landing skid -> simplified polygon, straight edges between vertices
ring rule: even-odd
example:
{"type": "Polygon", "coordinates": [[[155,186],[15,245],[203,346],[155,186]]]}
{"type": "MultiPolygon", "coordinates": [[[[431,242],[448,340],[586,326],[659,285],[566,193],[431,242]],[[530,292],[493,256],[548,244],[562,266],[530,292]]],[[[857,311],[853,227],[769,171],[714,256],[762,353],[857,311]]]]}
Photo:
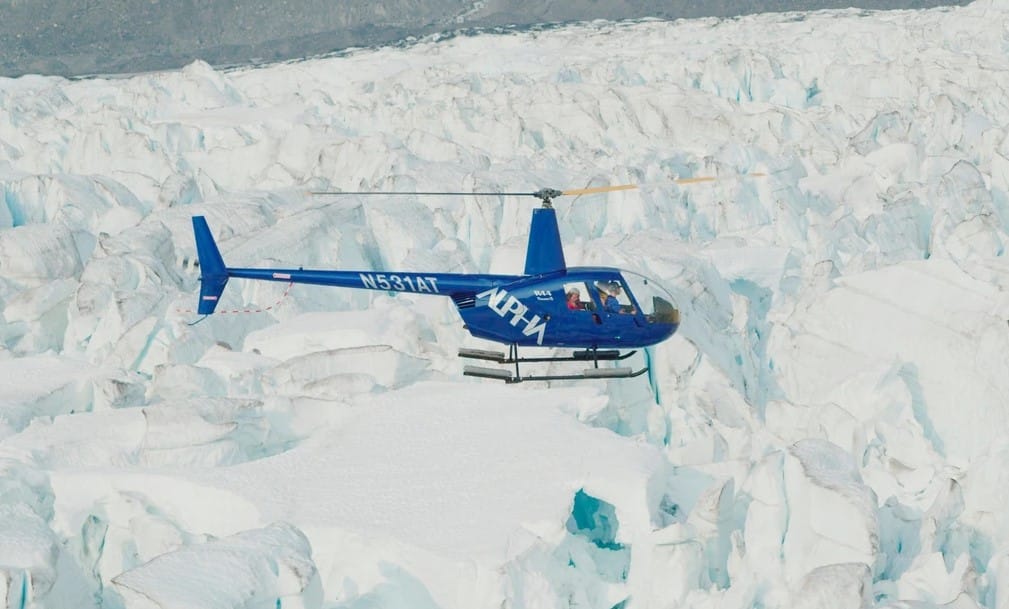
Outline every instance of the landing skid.
{"type": "Polygon", "coordinates": [[[617,350],[598,350],[594,349],[575,351],[571,356],[551,357],[519,357],[517,345],[511,345],[507,356],[501,352],[463,348],[459,350],[459,357],[489,361],[501,364],[515,364],[514,373],[504,369],[468,365],[464,367],[463,375],[504,381],[509,384],[531,381],[572,380],[630,378],[640,376],[648,371],[648,367],[635,371],[631,368],[622,367],[610,368],[599,368],[599,361],[621,361],[631,356],[637,351],[632,351],[622,354],[617,350]],[[544,375],[522,376],[520,367],[521,363],[543,363],[546,362],[592,362],[594,367],[585,369],[580,373],[557,375],[544,375]]]}

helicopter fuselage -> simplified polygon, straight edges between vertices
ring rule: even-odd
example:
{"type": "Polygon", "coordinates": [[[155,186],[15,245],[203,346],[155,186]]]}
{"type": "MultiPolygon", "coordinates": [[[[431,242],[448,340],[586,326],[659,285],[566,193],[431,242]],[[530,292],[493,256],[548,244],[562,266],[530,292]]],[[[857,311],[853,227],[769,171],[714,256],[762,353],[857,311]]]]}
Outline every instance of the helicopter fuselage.
{"type": "Polygon", "coordinates": [[[472,275],[413,272],[333,271],[328,270],[227,268],[227,277],[289,282],[383,291],[451,296],[467,329],[474,337],[521,346],[592,348],[635,348],[655,344],[669,338],[678,328],[678,318],[664,317],[648,308],[651,303],[639,303],[625,286],[620,269],[605,267],[574,267],[540,276],[472,275]],[[607,308],[605,285],[621,284],[624,300],[607,308]],[[575,306],[569,306],[566,293],[577,289],[579,297],[575,306]]]}

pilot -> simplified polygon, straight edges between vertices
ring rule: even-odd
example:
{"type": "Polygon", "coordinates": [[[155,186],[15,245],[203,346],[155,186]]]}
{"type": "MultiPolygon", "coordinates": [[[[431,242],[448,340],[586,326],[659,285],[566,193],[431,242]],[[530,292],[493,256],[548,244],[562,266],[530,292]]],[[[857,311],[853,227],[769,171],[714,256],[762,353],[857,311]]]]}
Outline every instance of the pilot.
{"type": "Polygon", "coordinates": [[[608,313],[620,313],[620,305],[615,295],[619,293],[619,285],[614,282],[600,282],[595,285],[599,291],[599,297],[602,304],[602,309],[608,313]]]}
{"type": "Polygon", "coordinates": [[[633,314],[635,309],[631,306],[622,306],[618,299],[622,293],[622,288],[619,282],[611,281],[601,285],[600,296],[603,303],[603,307],[606,312],[611,313],[633,314]]]}

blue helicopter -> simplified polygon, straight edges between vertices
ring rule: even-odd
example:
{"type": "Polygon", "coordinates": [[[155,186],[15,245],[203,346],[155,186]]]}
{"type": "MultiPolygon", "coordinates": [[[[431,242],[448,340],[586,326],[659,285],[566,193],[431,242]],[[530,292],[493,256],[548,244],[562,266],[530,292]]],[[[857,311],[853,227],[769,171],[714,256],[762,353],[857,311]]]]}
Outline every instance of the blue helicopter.
{"type": "Polygon", "coordinates": [[[201,279],[198,314],[213,314],[229,278],[237,278],[446,296],[451,298],[471,336],[508,345],[508,352],[460,348],[459,357],[503,364],[515,364],[513,369],[466,365],[463,375],[501,380],[507,382],[628,378],[644,375],[648,367],[637,370],[626,367],[600,367],[600,362],[625,360],[639,349],[664,341],[675,333],[681,320],[672,295],[653,280],[629,271],[606,267],[566,267],[553,200],[561,195],[578,195],[636,188],[629,185],[568,190],[542,189],[532,193],[336,192],[311,193],[317,195],[453,195],[536,196],[543,204],[533,211],[524,272],[520,275],[458,274],[413,272],[240,268],[226,266],[204,216],[192,217],[201,279]],[[568,374],[522,375],[521,363],[581,362],[584,369],[568,374]],[[570,356],[519,357],[519,347],[554,347],[574,349],[570,356]]]}

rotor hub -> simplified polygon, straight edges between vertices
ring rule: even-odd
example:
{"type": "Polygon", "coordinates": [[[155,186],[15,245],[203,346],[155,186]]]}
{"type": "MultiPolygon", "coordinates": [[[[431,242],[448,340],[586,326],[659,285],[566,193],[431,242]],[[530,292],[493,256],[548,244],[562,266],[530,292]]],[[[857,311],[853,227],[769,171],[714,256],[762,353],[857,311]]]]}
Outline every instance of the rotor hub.
{"type": "Polygon", "coordinates": [[[544,208],[552,208],[552,200],[557,197],[561,196],[563,192],[559,190],[546,188],[543,188],[531,194],[535,197],[541,199],[544,208]]]}

